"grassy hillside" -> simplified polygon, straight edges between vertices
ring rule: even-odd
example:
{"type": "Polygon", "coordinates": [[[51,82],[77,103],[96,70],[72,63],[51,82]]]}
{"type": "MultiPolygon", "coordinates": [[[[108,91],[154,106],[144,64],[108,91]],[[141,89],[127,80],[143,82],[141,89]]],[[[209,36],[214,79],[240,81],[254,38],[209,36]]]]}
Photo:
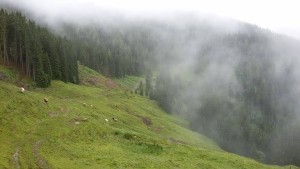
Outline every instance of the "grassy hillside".
{"type": "Polygon", "coordinates": [[[116,83],[83,66],[79,66],[80,71],[81,85],[68,84],[58,81],[53,81],[50,88],[45,89],[26,87],[26,93],[19,92],[19,86],[25,84],[16,79],[17,75],[16,71],[0,67],[0,159],[0,168],[60,168],[64,169],[99,168],[210,168],[280,168],[276,166],[268,166],[240,156],[224,152],[211,140],[186,128],[186,122],[176,117],[168,115],[159,108],[156,103],[138,95],[127,93],[119,84],[128,84],[136,78],[124,79],[116,83]],[[44,97],[48,98],[49,102],[44,102],[44,97]]]}

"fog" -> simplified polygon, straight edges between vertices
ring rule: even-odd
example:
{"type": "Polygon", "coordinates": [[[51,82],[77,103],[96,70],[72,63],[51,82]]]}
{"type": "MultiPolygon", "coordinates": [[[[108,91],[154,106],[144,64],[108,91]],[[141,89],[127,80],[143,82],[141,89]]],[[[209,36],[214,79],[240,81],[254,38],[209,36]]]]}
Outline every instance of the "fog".
{"type": "Polygon", "coordinates": [[[250,25],[239,24],[232,22],[222,22],[212,23],[201,20],[201,24],[197,25],[197,32],[191,32],[195,22],[188,23],[184,29],[177,29],[178,23],[169,23],[176,33],[170,35],[167,32],[159,31],[158,33],[162,38],[158,40],[161,44],[158,48],[163,55],[158,55],[160,74],[157,81],[158,101],[166,111],[181,115],[190,120],[192,128],[215,139],[221,147],[229,151],[248,156],[264,162],[276,164],[299,164],[300,151],[299,142],[299,119],[300,115],[299,108],[299,81],[299,42],[250,25]]]}
{"type": "MultiPolygon", "coordinates": [[[[188,1],[123,1],[65,0],[40,1],[36,0],[0,0],[0,5],[7,5],[11,8],[20,9],[39,23],[48,26],[60,34],[68,37],[72,36],[64,29],[64,24],[78,25],[84,30],[91,25],[96,25],[98,29],[110,31],[116,30],[122,34],[139,34],[133,30],[142,28],[153,49],[148,51],[154,61],[146,64],[157,76],[155,87],[156,93],[154,97],[163,108],[170,113],[178,114],[190,121],[192,129],[213,138],[223,148],[228,151],[251,157],[259,161],[275,164],[295,164],[300,165],[300,132],[300,114],[299,110],[300,102],[300,70],[299,66],[300,42],[294,39],[300,39],[299,33],[300,25],[296,20],[299,13],[296,8],[296,1],[263,1],[265,2],[255,1],[244,2],[232,0],[224,2],[215,0],[209,2],[188,0],[188,1]],[[286,35],[278,35],[282,32],[286,35]],[[251,25],[244,22],[255,24],[251,25]],[[163,98],[161,94],[165,94],[163,98]]],[[[85,37],[94,38],[92,34],[85,37]]]]}
{"type": "Polygon", "coordinates": [[[59,19],[65,19],[83,22],[87,20],[94,19],[103,18],[104,13],[109,13],[114,14],[119,13],[123,15],[130,15],[134,17],[156,16],[160,18],[170,12],[190,12],[196,14],[205,14],[216,15],[250,23],[276,32],[283,33],[292,37],[300,39],[300,24],[298,20],[299,13],[297,0],[277,1],[272,0],[258,1],[260,0],[246,1],[230,0],[225,2],[220,0],[205,1],[189,0],[184,1],[178,0],[174,1],[168,0],[163,1],[155,0],[146,0],[142,1],[134,0],[123,1],[119,0],[112,0],[108,1],[102,0],[33,0],[1,0],[0,3],[8,3],[14,6],[32,11],[34,16],[44,21],[53,21],[59,19]]]}

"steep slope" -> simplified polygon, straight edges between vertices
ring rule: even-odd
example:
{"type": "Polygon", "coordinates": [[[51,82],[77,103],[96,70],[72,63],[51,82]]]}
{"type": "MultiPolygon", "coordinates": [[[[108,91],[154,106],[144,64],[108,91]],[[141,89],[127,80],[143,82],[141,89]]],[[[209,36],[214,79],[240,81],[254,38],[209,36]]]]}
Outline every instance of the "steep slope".
{"type": "MultiPolygon", "coordinates": [[[[111,14],[103,12],[104,19],[95,15],[82,20],[73,16],[68,19],[62,15],[50,22],[42,16],[34,17],[35,9],[25,5],[16,4],[9,2],[1,2],[1,7],[8,7],[9,11],[19,10],[25,13],[27,17],[34,20],[39,26],[28,20],[19,12],[12,12],[0,11],[0,36],[2,47],[0,51],[0,62],[12,66],[16,65],[35,80],[37,86],[47,87],[52,79],[61,80],[67,82],[79,83],[77,67],[77,61],[107,76],[122,78],[129,75],[144,75],[146,84],[134,89],[138,93],[149,95],[168,113],[179,114],[187,118],[190,122],[192,129],[209,137],[216,141],[222,149],[258,160],[265,163],[281,165],[292,164],[300,166],[300,145],[299,80],[299,63],[300,43],[296,40],[262,29],[257,26],[220,17],[179,13],[156,17],[125,17],[121,14],[111,14]],[[151,81],[154,74],[157,78],[151,81]]],[[[105,78],[99,78],[95,75],[81,80],[84,85],[108,88],[104,94],[110,93],[111,88],[120,88],[112,81],[105,78]]],[[[121,79],[121,86],[126,88],[131,79],[126,77],[127,81],[121,79]]],[[[123,93],[130,97],[128,90],[123,93]]]]}
{"type": "Polygon", "coordinates": [[[211,140],[186,128],[186,122],[176,117],[168,115],[159,108],[155,102],[150,101],[144,97],[127,93],[116,83],[83,66],[79,66],[82,85],[67,84],[59,81],[54,81],[50,87],[46,89],[27,87],[25,93],[21,93],[13,80],[18,74],[14,71],[1,67],[0,72],[2,78],[0,82],[0,168],[110,168],[280,168],[276,166],[268,166],[240,156],[224,152],[211,140]],[[48,104],[43,101],[45,97],[49,100],[48,104]]]}

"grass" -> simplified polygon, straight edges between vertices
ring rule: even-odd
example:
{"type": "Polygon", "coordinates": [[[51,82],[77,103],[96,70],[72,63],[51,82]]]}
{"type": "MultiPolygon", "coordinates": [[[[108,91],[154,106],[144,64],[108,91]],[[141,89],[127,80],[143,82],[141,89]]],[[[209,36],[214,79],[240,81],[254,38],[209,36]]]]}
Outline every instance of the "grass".
{"type": "Polygon", "coordinates": [[[68,84],[58,81],[53,81],[51,87],[46,89],[30,88],[24,93],[19,92],[19,88],[14,83],[14,78],[18,76],[16,72],[0,67],[0,72],[5,72],[8,80],[0,80],[0,168],[51,168],[74,169],[89,168],[93,169],[100,168],[207,168],[279,168],[281,167],[261,164],[253,160],[225,152],[212,140],[200,134],[191,131],[186,128],[186,122],[176,117],[168,115],[159,108],[156,103],[138,95],[125,93],[124,89],[119,85],[134,85],[138,78],[131,77],[120,80],[118,84],[81,65],[80,69],[81,85],[68,84]],[[45,97],[49,99],[48,105],[42,101],[45,97]]]}
{"type": "Polygon", "coordinates": [[[15,82],[15,80],[19,78],[19,76],[16,70],[9,68],[5,67],[2,65],[0,65],[0,80],[4,80],[8,82],[13,82],[11,83],[15,82]]]}
{"type": "Polygon", "coordinates": [[[138,87],[140,81],[144,81],[144,77],[140,76],[126,76],[125,78],[117,79],[116,80],[119,85],[124,88],[129,89],[134,89],[138,87]]]}

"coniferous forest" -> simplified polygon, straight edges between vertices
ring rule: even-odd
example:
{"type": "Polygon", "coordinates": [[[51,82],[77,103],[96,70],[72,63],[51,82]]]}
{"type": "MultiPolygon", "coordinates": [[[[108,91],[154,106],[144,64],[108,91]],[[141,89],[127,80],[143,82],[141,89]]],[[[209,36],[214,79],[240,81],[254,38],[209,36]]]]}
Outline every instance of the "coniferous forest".
{"type": "Polygon", "coordinates": [[[73,26],[64,26],[67,34],[63,36],[56,35],[48,31],[47,28],[36,25],[34,21],[28,19],[19,12],[8,12],[2,9],[1,12],[1,62],[5,65],[18,67],[29,77],[33,79],[38,87],[45,87],[49,86],[52,79],[61,80],[65,82],[79,83],[78,74],[77,61],[106,75],[112,77],[125,77],[125,75],[141,75],[144,71],[144,60],[150,56],[149,49],[151,46],[145,43],[150,42],[143,34],[137,35],[138,37],[125,37],[120,33],[116,32],[106,33],[94,27],[90,27],[88,29],[77,29],[73,26]]]}
{"type": "Polygon", "coordinates": [[[61,81],[67,82],[78,83],[79,81],[78,77],[76,49],[72,43],[64,38],[56,36],[51,33],[45,28],[36,25],[34,21],[29,20],[19,12],[8,12],[5,10],[1,9],[0,14],[0,35],[1,43],[0,58],[2,63],[7,66],[11,66],[19,68],[26,76],[30,77],[35,81],[37,86],[42,87],[46,87],[50,85],[52,79],[63,80],[61,81]]]}
{"type": "Polygon", "coordinates": [[[28,19],[19,12],[9,12],[2,9],[0,13],[0,60],[4,65],[18,68],[28,77],[32,78],[38,87],[47,87],[51,84],[51,80],[58,80],[79,84],[78,71],[78,62],[95,70],[108,77],[121,78],[127,75],[145,75],[145,95],[154,100],[168,113],[178,114],[189,120],[191,128],[212,138],[225,150],[253,158],[260,161],[272,164],[293,164],[300,165],[300,143],[299,108],[299,84],[297,80],[299,73],[297,66],[300,62],[298,58],[300,43],[296,40],[244,23],[236,24],[240,27],[239,31],[206,21],[200,21],[191,19],[182,24],[176,21],[140,21],[132,22],[122,21],[122,26],[100,24],[90,25],[65,24],[59,25],[60,31],[51,32],[45,27],[39,26],[33,21],[28,19]]]}

